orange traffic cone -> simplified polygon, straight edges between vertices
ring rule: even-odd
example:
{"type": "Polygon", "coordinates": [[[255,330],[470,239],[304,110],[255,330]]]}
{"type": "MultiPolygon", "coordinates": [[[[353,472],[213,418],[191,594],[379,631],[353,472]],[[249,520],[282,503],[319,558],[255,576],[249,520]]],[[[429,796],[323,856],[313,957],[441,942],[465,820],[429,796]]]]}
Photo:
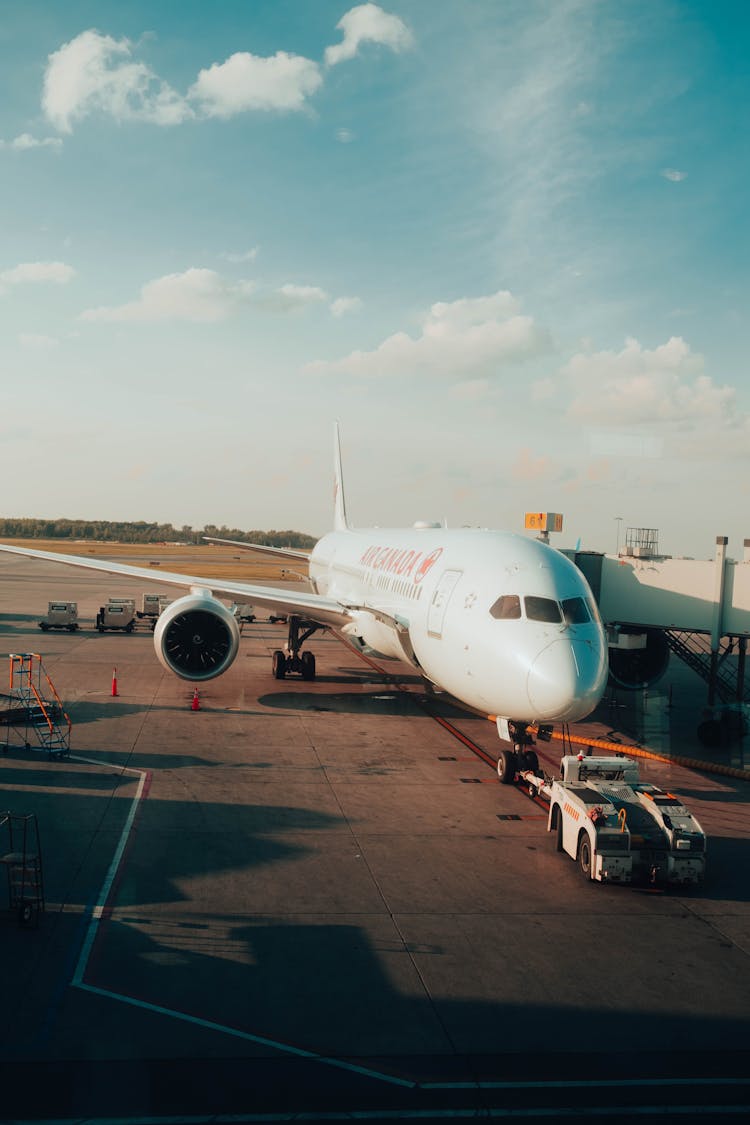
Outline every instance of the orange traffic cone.
{"type": "Polygon", "coordinates": [[[195,712],[196,711],[200,710],[200,706],[198,693],[198,689],[195,687],[191,705],[191,710],[195,712]]]}
{"type": "Polygon", "coordinates": [[[117,675],[116,668],[113,668],[112,682],[111,689],[111,695],[114,697],[118,696],[117,675]]]}

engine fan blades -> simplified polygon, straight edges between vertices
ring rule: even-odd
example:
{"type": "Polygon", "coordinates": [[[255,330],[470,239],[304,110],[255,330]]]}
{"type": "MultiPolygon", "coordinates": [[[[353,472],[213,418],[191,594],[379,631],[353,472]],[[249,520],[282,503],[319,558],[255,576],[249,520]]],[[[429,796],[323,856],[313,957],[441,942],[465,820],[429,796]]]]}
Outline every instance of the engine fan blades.
{"type": "Polygon", "coordinates": [[[217,668],[225,662],[232,646],[232,639],[229,630],[224,622],[213,613],[201,611],[192,611],[178,616],[168,627],[164,639],[164,650],[167,657],[174,667],[186,672],[205,672],[217,668]]]}

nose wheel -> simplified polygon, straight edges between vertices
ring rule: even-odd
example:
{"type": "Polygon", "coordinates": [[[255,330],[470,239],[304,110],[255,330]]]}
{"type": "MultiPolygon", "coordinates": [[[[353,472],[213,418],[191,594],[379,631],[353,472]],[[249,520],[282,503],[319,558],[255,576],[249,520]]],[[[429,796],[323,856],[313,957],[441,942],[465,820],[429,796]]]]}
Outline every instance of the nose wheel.
{"type": "Polygon", "coordinates": [[[314,680],[316,675],[316,665],[314,653],[307,651],[301,652],[303,643],[314,633],[323,627],[315,623],[307,622],[297,616],[290,615],[288,619],[288,637],[286,651],[278,650],[274,651],[272,659],[272,672],[275,679],[282,680],[289,674],[299,674],[303,680],[310,681],[314,680]]]}
{"type": "Polygon", "coordinates": [[[526,770],[539,774],[539,761],[534,747],[533,736],[529,733],[525,723],[509,722],[508,726],[513,742],[513,750],[500,750],[497,765],[498,778],[501,783],[509,785],[513,783],[518,772],[526,770]]]}

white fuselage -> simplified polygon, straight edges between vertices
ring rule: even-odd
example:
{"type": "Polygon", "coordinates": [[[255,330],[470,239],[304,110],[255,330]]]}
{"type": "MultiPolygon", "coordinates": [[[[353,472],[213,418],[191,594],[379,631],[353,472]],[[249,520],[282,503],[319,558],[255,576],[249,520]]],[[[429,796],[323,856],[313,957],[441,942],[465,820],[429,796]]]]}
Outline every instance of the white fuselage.
{"type": "Polygon", "coordinates": [[[310,577],[315,591],[359,608],[346,631],[380,654],[408,661],[437,686],[484,713],[525,722],[574,721],[587,716],[598,703],[607,680],[607,645],[592,594],[581,572],[562,554],[540,541],[512,533],[465,529],[380,529],[333,531],[318,542],[310,558],[310,577]]]}

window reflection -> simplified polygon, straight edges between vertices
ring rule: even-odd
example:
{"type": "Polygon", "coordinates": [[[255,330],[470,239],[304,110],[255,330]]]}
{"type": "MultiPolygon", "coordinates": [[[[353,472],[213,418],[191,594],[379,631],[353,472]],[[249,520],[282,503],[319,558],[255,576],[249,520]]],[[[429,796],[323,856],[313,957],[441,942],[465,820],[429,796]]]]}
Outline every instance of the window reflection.
{"type": "Polygon", "coordinates": [[[551,599],[537,596],[528,596],[524,598],[526,616],[531,620],[550,623],[558,623],[562,621],[560,608],[557,602],[551,599]]]}
{"type": "Polygon", "coordinates": [[[583,598],[578,597],[563,600],[562,605],[563,615],[565,623],[569,625],[573,625],[587,623],[590,621],[590,615],[583,598]]]}
{"type": "Polygon", "coordinates": [[[493,618],[502,620],[517,619],[521,618],[521,609],[520,598],[516,595],[505,595],[498,598],[490,609],[490,613],[493,618]]]}

